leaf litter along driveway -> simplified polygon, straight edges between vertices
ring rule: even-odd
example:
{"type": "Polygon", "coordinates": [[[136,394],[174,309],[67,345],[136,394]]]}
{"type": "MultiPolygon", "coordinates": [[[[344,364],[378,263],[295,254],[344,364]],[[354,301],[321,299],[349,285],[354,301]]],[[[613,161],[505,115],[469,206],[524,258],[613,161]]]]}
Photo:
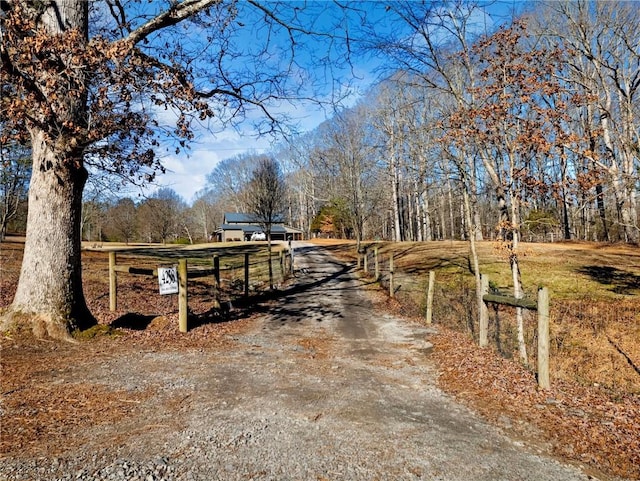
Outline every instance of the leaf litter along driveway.
{"type": "MultiPolygon", "coordinates": [[[[493,480],[581,480],[594,479],[541,453],[541,449],[511,440],[436,388],[436,372],[428,356],[428,329],[375,310],[349,267],[331,258],[322,248],[301,244],[296,247],[297,279],[283,297],[258,306],[259,313],[245,330],[231,335],[230,343],[179,350],[174,347],[133,349],[126,352],[100,352],[80,365],[68,367],[51,385],[66,385],[70,404],[82,397],[74,386],[90,384],[94,391],[104,392],[105,412],[110,403],[122,411],[119,417],[68,428],[62,440],[36,461],[43,473],[77,472],[80,479],[93,479],[90,474],[117,460],[141,464],[161,459],[164,467],[157,479],[214,480],[493,480]]],[[[5,452],[4,461],[14,468],[24,455],[5,452]]],[[[42,444],[47,444],[47,433],[42,433],[42,444]]]]}

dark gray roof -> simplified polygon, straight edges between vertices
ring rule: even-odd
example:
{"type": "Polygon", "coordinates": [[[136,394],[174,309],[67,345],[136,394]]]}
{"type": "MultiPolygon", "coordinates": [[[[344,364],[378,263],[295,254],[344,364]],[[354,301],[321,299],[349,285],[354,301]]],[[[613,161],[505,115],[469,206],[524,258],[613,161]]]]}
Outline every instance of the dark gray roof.
{"type": "Polygon", "coordinates": [[[225,223],[251,223],[256,222],[255,216],[251,214],[239,213],[225,213],[224,215],[225,223]]]}
{"type": "MultiPolygon", "coordinates": [[[[264,230],[260,226],[253,224],[222,224],[219,229],[219,230],[223,231],[228,230],[242,230],[246,234],[250,234],[254,232],[261,232],[264,230]]],[[[272,225],[271,230],[272,233],[285,233],[286,229],[280,225],[272,225]]]]}
{"type": "MultiPolygon", "coordinates": [[[[256,216],[254,214],[240,213],[225,213],[224,216],[225,224],[254,224],[258,223],[256,216]]],[[[273,222],[279,223],[283,222],[282,216],[276,216],[273,222]]]]}

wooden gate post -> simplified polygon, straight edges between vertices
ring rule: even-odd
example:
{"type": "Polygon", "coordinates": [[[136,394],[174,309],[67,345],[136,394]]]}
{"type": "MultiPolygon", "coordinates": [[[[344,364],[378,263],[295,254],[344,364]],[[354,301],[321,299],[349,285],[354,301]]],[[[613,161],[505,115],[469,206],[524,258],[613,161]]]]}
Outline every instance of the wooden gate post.
{"type": "Polygon", "coordinates": [[[367,273],[368,275],[368,252],[366,248],[365,247],[363,254],[363,270],[366,276],[367,273]]]}
{"type": "Polygon", "coordinates": [[[389,294],[391,298],[394,298],[394,290],[395,292],[394,285],[394,256],[392,252],[390,255],[390,261],[389,268],[390,272],[389,289],[389,294]]]}
{"type": "Polygon", "coordinates": [[[109,285],[110,301],[109,305],[110,307],[110,311],[115,311],[117,308],[117,275],[115,270],[116,262],[116,251],[112,251],[108,253],[109,257],[109,285]]]}
{"type": "MultiPolygon", "coordinates": [[[[249,253],[245,253],[244,256],[244,296],[247,297],[249,296],[249,253]]],[[[270,263],[271,259],[269,259],[270,263]]]]}
{"type": "Polygon", "coordinates": [[[213,291],[214,297],[213,304],[213,308],[220,309],[220,259],[218,255],[213,255],[214,282],[213,291]]]}
{"type": "Polygon", "coordinates": [[[181,258],[178,264],[178,271],[179,291],[178,295],[179,301],[179,329],[181,333],[186,333],[188,329],[187,321],[188,311],[187,280],[187,259],[181,258]]]}
{"type": "Polygon", "coordinates": [[[435,276],[435,271],[431,270],[433,271],[429,271],[429,280],[427,294],[427,299],[426,320],[426,324],[432,324],[432,313],[434,292],[435,276]]]}
{"type": "Polygon", "coordinates": [[[374,254],[375,274],[375,282],[379,281],[380,277],[380,268],[378,251],[378,247],[377,246],[374,250],[374,254]]]}
{"type": "Polygon", "coordinates": [[[481,297],[482,302],[479,302],[479,346],[484,348],[488,346],[488,322],[489,314],[487,305],[482,298],[484,296],[488,294],[489,290],[489,277],[486,275],[481,275],[481,297]]]}
{"type": "Polygon", "coordinates": [[[289,250],[288,254],[289,262],[289,275],[294,275],[295,273],[295,268],[294,261],[295,263],[294,256],[295,256],[294,247],[292,246],[289,250]]]}
{"type": "Polygon", "coordinates": [[[214,255],[213,258],[213,262],[214,274],[215,282],[218,287],[220,286],[220,258],[218,255],[214,255]]]}
{"type": "Polygon", "coordinates": [[[538,309],[538,352],[537,356],[538,372],[538,384],[541,389],[550,389],[549,368],[549,294],[547,288],[543,287],[538,290],[537,311],[538,309]]]}
{"type": "Polygon", "coordinates": [[[284,283],[285,276],[286,278],[285,271],[285,259],[284,250],[280,250],[279,253],[279,260],[281,277],[284,283]]]}

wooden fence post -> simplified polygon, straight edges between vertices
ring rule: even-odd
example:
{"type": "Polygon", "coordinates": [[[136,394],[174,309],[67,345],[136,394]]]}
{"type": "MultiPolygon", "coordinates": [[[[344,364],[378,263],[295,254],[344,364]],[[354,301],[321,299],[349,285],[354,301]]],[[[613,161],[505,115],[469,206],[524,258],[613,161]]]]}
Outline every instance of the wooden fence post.
{"type": "Polygon", "coordinates": [[[187,324],[188,308],[187,281],[187,259],[181,258],[178,265],[179,295],[178,293],[179,301],[179,331],[186,334],[188,328],[187,324]]]}
{"type": "MultiPolygon", "coordinates": [[[[489,316],[487,304],[482,299],[482,302],[479,302],[479,346],[484,348],[488,346],[488,318],[489,316]]],[[[489,293],[489,277],[486,275],[481,275],[481,298],[489,293]]]]}
{"type": "Polygon", "coordinates": [[[283,283],[286,276],[285,271],[285,259],[284,250],[280,250],[279,252],[279,256],[280,270],[281,276],[283,283]]]}
{"type": "Polygon", "coordinates": [[[295,256],[294,247],[292,246],[289,251],[289,274],[294,276],[295,272],[295,268],[294,261],[295,263],[294,256],[295,256]]]}
{"type": "Polygon", "coordinates": [[[374,250],[374,254],[375,274],[375,282],[379,281],[380,277],[380,268],[378,250],[377,246],[374,250]]]}
{"type": "Polygon", "coordinates": [[[395,291],[394,286],[394,256],[392,252],[390,255],[389,272],[390,270],[389,287],[389,294],[391,298],[394,298],[395,291]]]}
{"type": "MultiPolygon", "coordinates": [[[[249,254],[245,252],[244,257],[244,296],[247,297],[249,296],[249,254]]],[[[269,261],[270,263],[270,258],[269,261]]]]}
{"type": "Polygon", "coordinates": [[[538,384],[541,389],[550,389],[549,368],[549,294],[547,288],[543,287],[538,290],[537,311],[538,309],[538,353],[537,357],[538,371],[538,384]]]}
{"type": "Polygon", "coordinates": [[[213,293],[214,295],[213,308],[220,309],[220,259],[218,255],[214,255],[213,258],[214,280],[213,293]]]}
{"type": "Polygon", "coordinates": [[[432,313],[434,292],[435,276],[435,271],[429,271],[429,279],[427,295],[426,324],[432,324],[432,313]]]}
{"type": "Polygon", "coordinates": [[[363,254],[363,270],[365,274],[368,274],[368,252],[366,248],[365,247],[363,254]]]}
{"type": "Polygon", "coordinates": [[[216,254],[213,258],[213,262],[214,274],[215,282],[219,288],[221,280],[220,275],[220,257],[216,254]]]}
{"type": "Polygon", "coordinates": [[[110,301],[109,305],[110,307],[110,311],[115,311],[117,308],[117,275],[115,270],[116,262],[116,252],[112,250],[109,254],[109,285],[110,301]]]}

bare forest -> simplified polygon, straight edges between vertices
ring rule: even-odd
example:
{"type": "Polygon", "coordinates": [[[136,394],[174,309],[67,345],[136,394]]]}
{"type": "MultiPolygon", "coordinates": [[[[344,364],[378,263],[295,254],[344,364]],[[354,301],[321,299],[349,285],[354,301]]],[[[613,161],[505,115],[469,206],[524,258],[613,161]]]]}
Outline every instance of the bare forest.
{"type": "MultiPolygon", "coordinates": [[[[559,239],[638,243],[638,93],[640,74],[638,11],[631,2],[536,2],[531,11],[491,33],[477,25],[477,10],[469,1],[448,9],[423,8],[414,2],[394,2],[392,21],[412,31],[411,40],[386,37],[372,29],[367,49],[387,58],[385,79],[369,90],[356,106],[342,109],[313,131],[279,144],[274,152],[287,176],[287,206],[284,213],[290,225],[303,229],[308,236],[406,241],[494,239],[505,229],[515,231],[523,241],[552,242],[559,239]]],[[[242,211],[248,209],[251,174],[261,155],[241,154],[224,159],[210,173],[206,187],[189,204],[169,188],[161,188],[149,198],[121,191],[120,183],[96,174],[85,190],[82,217],[82,238],[89,241],[156,242],[207,242],[227,211],[242,211]]],[[[23,230],[26,220],[24,146],[3,140],[3,229],[23,230]]]]}

